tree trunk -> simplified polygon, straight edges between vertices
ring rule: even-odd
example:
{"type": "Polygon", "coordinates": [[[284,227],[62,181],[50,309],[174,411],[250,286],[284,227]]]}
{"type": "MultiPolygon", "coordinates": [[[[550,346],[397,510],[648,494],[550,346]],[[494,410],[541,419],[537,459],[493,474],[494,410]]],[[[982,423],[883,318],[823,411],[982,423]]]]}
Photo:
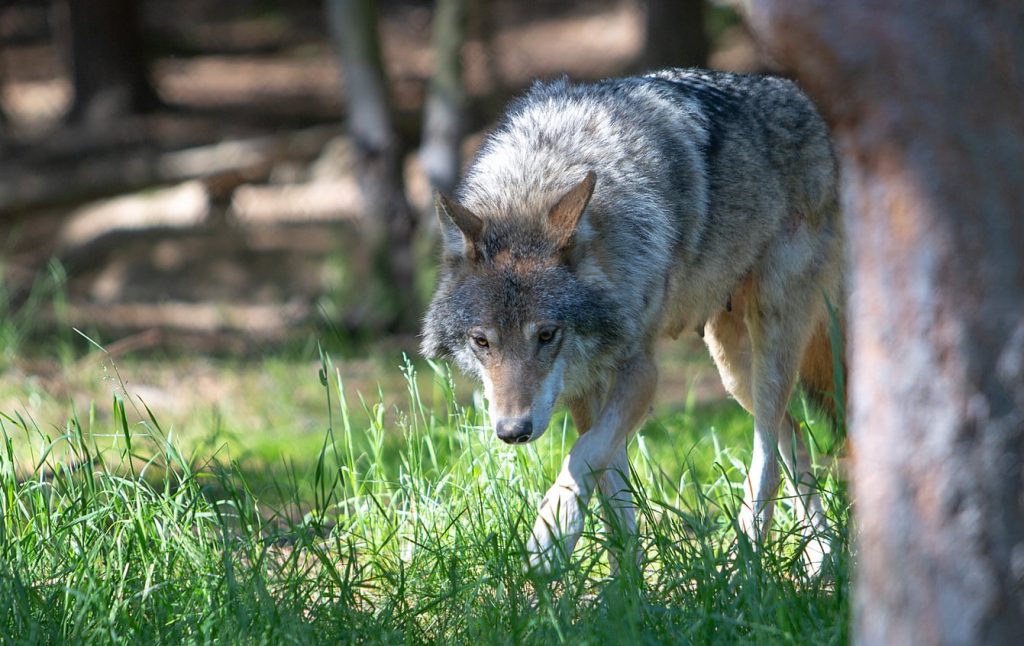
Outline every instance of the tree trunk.
{"type": "Polygon", "coordinates": [[[454,190],[461,166],[460,148],[464,129],[464,94],[461,75],[461,49],[465,40],[466,26],[466,0],[436,0],[435,5],[433,38],[435,67],[425,111],[423,140],[420,150],[420,162],[434,189],[449,194],[454,190]]]}
{"type": "Polygon", "coordinates": [[[710,48],[710,44],[704,28],[704,0],[647,0],[645,48],[641,62],[642,66],[647,70],[670,67],[706,66],[710,48]]]}
{"type": "Polygon", "coordinates": [[[339,47],[349,128],[355,149],[355,174],[363,197],[374,272],[385,293],[389,327],[410,331],[417,326],[419,310],[415,286],[415,259],[413,245],[417,219],[406,198],[402,173],[402,152],[389,109],[388,92],[382,63],[375,3],[371,0],[327,0],[328,18],[333,37],[339,47]]]}
{"type": "Polygon", "coordinates": [[[66,55],[69,61],[75,98],[67,120],[73,122],[109,123],[124,115],[149,111],[159,106],[159,101],[147,75],[139,0],[66,0],[66,55]]]}
{"type": "Polygon", "coordinates": [[[854,636],[858,644],[1018,644],[1024,634],[1024,194],[1024,25],[1020,7],[1011,2],[767,0],[755,4],[751,22],[770,52],[806,86],[834,124],[843,164],[843,199],[850,247],[851,433],[855,448],[854,487],[858,528],[854,636]]]}

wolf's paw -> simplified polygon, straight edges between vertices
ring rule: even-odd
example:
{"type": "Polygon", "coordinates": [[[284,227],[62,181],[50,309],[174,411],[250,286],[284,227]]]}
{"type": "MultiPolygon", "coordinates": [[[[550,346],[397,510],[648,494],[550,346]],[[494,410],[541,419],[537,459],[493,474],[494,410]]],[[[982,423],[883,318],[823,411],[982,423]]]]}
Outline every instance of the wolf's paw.
{"type": "Polygon", "coordinates": [[[832,556],[830,543],[826,537],[816,534],[805,536],[806,543],[804,546],[801,559],[806,569],[807,574],[812,578],[828,580],[833,574],[831,566],[832,556]]]}
{"type": "Polygon", "coordinates": [[[612,576],[616,576],[625,571],[638,573],[643,571],[644,557],[636,536],[634,535],[626,538],[625,543],[620,545],[609,545],[608,552],[610,571],[612,576]]]}
{"type": "Polygon", "coordinates": [[[756,526],[754,514],[749,507],[744,506],[741,510],[737,518],[737,523],[741,532],[752,542],[756,542],[756,526]]]}
{"type": "Polygon", "coordinates": [[[540,511],[527,544],[528,565],[530,570],[539,573],[552,573],[556,564],[565,559],[570,555],[583,529],[583,507],[576,491],[556,484],[546,494],[540,505],[540,511]]]}
{"type": "Polygon", "coordinates": [[[737,521],[740,530],[749,540],[754,548],[757,549],[763,544],[770,526],[770,520],[766,523],[762,513],[761,515],[755,513],[746,503],[740,511],[737,521]]]}

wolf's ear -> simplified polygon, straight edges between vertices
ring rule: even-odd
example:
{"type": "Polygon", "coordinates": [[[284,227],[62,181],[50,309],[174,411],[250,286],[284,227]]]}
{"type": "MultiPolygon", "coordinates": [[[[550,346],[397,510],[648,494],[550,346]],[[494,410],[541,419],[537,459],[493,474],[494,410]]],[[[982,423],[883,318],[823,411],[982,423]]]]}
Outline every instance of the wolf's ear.
{"type": "Polygon", "coordinates": [[[566,248],[576,230],[583,212],[587,206],[592,196],[596,181],[596,174],[589,170],[583,180],[559,199],[549,212],[548,217],[549,227],[555,237],[559,248],[566,248]]]}
{"type": "Polygon", "coordinates": [[[444,251],[446,255],[455,256],[464,256],[471,261],[475,261],[478,256],[478,245],[482,235],[484,224],[483,220],[461,205],[438,192],[435,201],[435,205],[442,233],[444,251]]]}

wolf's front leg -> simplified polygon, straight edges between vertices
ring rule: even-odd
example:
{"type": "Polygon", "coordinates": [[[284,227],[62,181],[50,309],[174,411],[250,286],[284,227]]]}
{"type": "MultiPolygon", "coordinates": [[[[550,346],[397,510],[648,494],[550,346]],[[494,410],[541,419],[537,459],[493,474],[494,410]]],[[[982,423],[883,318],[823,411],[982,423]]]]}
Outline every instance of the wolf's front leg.
{"type": "Polygon", "coordinates": [[[583,529],[583,512],[603,473],[618,463],[630,435],[636,428],[650,407],[657,380],[656,368],[648,353],[644,352],[633,356],[621,365],[614,376],[614,381],[604,405],[593,426],[579,438],[567,457],[555,482],[542,501],[539,515],[527,544],[530,566],[541,571],[550,571],[556,559],[570,555],[583,529]]]}
{"type": "Polygon", "coordinates": [[[622,565],[630,563],[636,566],[641,565],[641,553],[636,541],[637,532],[636,509],[633,493],[629,483],[629,463],[626,447],[622,446],[617,457],[601,476],[599,487],[607,506],[605,522],[606,538],[609,542],[609,560],[613,574],[618,572],[622,565]],[[623,539],[621,550],[611,546],[617,538],[623,539]]]}
{"type": "MultiPolygon", "coordinates": [[[[618,572],[622,563],[640,564],[640,552],[634,540],[636,533],[636,512],[633,492],[629,483],[630,468],[626,448],[624,444],[606,470],[599,477],[598,488],[604,498],[604,516],[607,539],[609,543],[609,560],[613,573],[618,572]],[[611,546],[617,537],[623,539],[620,550],[611,546]]],[[[578,433],[582,436],[592,428],[603,407],[608,389],[606,384],[599,384],[583,395],[569,400],[567,404],[573,416],[578,433]]]]}

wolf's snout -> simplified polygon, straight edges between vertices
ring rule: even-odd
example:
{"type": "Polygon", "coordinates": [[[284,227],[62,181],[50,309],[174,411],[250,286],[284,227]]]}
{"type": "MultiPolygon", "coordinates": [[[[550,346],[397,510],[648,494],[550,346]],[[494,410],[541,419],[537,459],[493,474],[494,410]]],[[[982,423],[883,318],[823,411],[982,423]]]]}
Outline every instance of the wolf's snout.
{"type": "Polygon", "coordinates": [[[515,444],[528,442],[531,438],[533,429],[532,420],[528,418],[520,418],[504,419],[497,422],[496,429],[496,433],[499,439],[509,444],[515,444]]]}

